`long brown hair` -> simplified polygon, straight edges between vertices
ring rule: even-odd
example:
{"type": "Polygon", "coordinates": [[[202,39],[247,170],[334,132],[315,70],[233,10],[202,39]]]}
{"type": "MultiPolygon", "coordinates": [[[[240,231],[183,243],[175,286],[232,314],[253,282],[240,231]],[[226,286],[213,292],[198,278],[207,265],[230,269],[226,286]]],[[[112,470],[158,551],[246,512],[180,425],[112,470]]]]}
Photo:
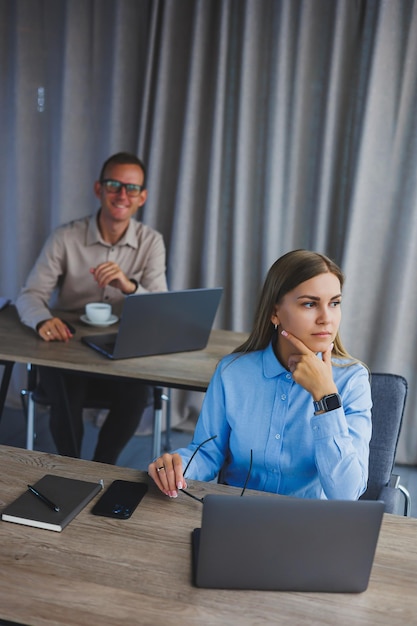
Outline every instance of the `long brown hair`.
{"type": "MultiPolygon", "coordinates": [[[[302,283],[320,274],[330,272],[338,278],[342,289],[344,282],[344,277],[343,273],[337,264],[325,255],[315,252],[302,249],[298,249],[287,253],[281,257],[271,266],[266,277],[256,311],[253,328],[247,340],[232,352],[243,353],[265,349],[269,344],[275,331],[271,319],[275,305],[280,303],[283,297],[302,283]]],[[[348,359],[353,362],[358,362],[345,349],[337,332],[332,352],[332,356],[348,359]]]]}

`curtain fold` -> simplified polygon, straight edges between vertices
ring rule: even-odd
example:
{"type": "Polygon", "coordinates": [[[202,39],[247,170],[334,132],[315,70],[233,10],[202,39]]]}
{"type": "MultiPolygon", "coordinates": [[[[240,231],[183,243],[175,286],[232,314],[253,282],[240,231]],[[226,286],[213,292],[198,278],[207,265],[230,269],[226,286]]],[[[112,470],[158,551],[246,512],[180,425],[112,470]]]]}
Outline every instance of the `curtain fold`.
{"type": "MultiPolygon", "coordinates": [[[[271,263],[289,249],[304,247],[326,252],[341,264],[347,276],[343,310],[343,339],[349,350],[373,369],[405,375],[411,386],[397,461],[417,464],[416,367],[415,280],[417,228],[417,5],[413,0],[0,0],[0,103],[3,142],[0,146],[1,209],[0,214],[0,295],[15,298],[47,235],[57,225],[96,210],[93,186],[102,162],[113,152],[127,150],[138,153],[148,165],[149,198],[140,218],[163,233],[168,249],[168,274],[170,289],[224,286],[224,294],[215,326],[249,331],[261,284],[271,263]]],[[[201,395],[174,394],[175,421],[196,417],[201,395]]],[[[20,387],[23,374],[14,375],[14,393],[20,387]]]]}
{"type": "Polygon", "coordinates": [[[352,198],[349,208],[350,223],[346,238],[346,250],[344,265],[348,278],[345,293],[344,317],[350,350],[366,361],[373,371],[385,371],[403,374],[410,384],[406,413],[397,456],[399,462],[417,463],[417,423],[414,409],[415,403],[416,364],[415,349],[417,334],[414,311],[417,303],[417,296],[414,288],[415,278],[412,273],[416,265],[416,241],[417,206],[416,185],[417,93],[416,89],[417,73],[417,8],[415,3],[397,3],[383,2],[378,5],[379,11],[373,41],[363,118],[352,198]]]}

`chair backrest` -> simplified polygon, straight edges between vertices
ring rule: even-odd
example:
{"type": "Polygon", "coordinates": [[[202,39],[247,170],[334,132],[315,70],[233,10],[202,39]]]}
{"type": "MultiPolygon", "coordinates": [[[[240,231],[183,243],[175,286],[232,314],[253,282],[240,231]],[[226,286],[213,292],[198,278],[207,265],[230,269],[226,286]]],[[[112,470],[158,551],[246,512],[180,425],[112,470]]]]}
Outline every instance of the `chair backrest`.
{"type": "Polygon", "coordinates": [[[371,373],[371,391],[373,404],[372,411],[372,435],[370,445],[369,468],[368,486],[366,491],[360,499],[377,499],[382,487],[389,483],[394,465],[397,446],[400,434],[407,394],[408,385],[406,379],[400,375],[384,373],[371,373]]]}

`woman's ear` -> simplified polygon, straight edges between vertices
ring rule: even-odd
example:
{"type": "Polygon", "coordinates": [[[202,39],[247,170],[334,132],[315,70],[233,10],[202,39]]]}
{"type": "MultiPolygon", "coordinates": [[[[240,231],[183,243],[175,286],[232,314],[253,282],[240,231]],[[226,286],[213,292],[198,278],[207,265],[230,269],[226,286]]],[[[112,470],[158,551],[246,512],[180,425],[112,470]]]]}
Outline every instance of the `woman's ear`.
{"type": "Polygon", "coordinates": [[[271,316],[271,321],[273,325],[279,325],[280,323],[278,313],[278,307],[279,306],[275,305],[274,310],[271,316]]]}

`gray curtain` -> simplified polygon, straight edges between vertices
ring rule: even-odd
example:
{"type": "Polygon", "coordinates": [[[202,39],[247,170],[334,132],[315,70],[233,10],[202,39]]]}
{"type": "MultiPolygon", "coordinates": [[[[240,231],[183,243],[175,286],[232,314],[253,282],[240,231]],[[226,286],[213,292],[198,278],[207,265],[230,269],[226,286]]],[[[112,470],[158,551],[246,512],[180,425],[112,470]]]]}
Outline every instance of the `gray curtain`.
{"type": "MultiPolygon", "coordinates": [[[[168,273],[170,289],[221,285],[226,288],[215,326],[249,331],[260,286],[271,263],[287,250],[303,247],[325,252],[341,264],[347,276],[343,309],[343,339],[348,349],[375,370],[404,374],[410,385],[407,413],[396,461],[417,464],[416,367],[416,341],[414,271],[416,265],[417,215],[417,5],[411,0],[0,0],[0,97],[2,136],[0,147],[1,213],[0,294],[15,298],[49,231],[58,224],[91,212],[97,207],[92,188],[103,160],[118,150],[134,150],[149,166],[149,197],[142,219],[163,233],[168,248],[168,273]]],[[[191,394],[177,394],[174,400],[176,420],[194,419],[201,398],[191,394]]],[[[14,393],[21,383],[15,375],[14,393]]]]}

